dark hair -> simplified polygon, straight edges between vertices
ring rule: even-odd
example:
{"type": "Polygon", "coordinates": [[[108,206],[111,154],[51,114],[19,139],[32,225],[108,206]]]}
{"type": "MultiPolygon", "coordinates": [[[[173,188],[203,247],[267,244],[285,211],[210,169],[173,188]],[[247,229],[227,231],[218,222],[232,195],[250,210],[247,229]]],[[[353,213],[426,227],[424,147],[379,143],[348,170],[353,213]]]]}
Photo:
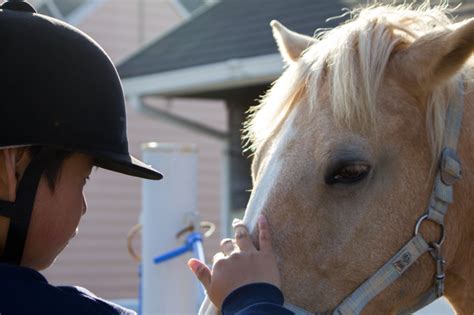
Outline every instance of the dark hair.
{"type": "MultiPolygon", "coordinates": [[[[54,155],[51,159],[47,164],[44,173],[47,179],[49,188],[54,191],[56,183],[62,167],[64,161],[73,154],[73,152],[60,149],[54,149],[54,155]]],[[[29,148],[30,152],[34,157],[43,147],[41,146],[33,146],[29,148]]]]}

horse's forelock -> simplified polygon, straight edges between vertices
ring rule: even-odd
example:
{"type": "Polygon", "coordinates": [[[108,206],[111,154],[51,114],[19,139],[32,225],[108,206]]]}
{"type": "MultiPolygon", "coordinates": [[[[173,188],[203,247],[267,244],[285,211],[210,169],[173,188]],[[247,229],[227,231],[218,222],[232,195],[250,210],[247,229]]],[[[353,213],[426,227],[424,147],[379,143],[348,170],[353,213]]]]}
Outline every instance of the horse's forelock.
{"type": "MultiPolygon", "coordinates": [[[[390,6],[377,6],[351,11],[352,18],[345,23],[331,30],[319,32],[316,36],[319,40],[307,50],[298,62],[290,66],[262,99],[259,105],[252,109],[252,113],[246,124],[246,137],[254,151],[258,151],[259,147],[268,139],[276,135],[279,127],[302,96],[306,96],[311,105],[318,101],[322,82],[326,82],[329,88],[330,102],[336,122],[353,129],[369,132],[375,132],[376,98],[383,79],[388,62],[397,48],[407,46],[419,37],[436,29],[447,28],[452,25],[446,3],[432,8],[426,2],[414,10],[412,5],[390,6]]],[[[437,156],[443,135],[446,95],[455,90],[455,80],[451,80],[433,91],[427,105],[427,125],[428,135],[433,151],[433,156],[437,156]]]]}
{"type": "Polygon", "coordinates": [[[259,105],[251,108],[248,113],[249,117],[244,125],[244,138],[246,141],[246,148],[256,152],[266,140],[276,135],[281,125],[286,119],[296,103],[300,101],[305,92],[307,84],[306,81],[308,68],[300,62],[288,68],[278,80],[274,82],[272,87],[262,98],[259,105]]]}

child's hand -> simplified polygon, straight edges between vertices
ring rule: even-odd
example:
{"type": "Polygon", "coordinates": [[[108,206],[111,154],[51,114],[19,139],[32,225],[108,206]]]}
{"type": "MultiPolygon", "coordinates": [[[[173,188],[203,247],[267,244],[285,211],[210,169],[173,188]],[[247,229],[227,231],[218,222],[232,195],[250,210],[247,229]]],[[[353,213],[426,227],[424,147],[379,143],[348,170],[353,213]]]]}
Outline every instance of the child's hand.
{"type": "Polygon", "coordinates": [[[262,214],[258,220],[260,250],[257,250],[253,244],[245,225],[237,225],[235,228],[235,240],[226,239],[221,242],[222,252],[215,255],[212,271],[204,264],[198,260],[194,259],[189,260],[188,265],[195,274],[206,289],[208,296],[215,306],[220,309],[224,300],[231,292],[240,287],[247,284],[259,282],[270,283],[280,288],[280,277],[275,255],[274,255],[270,238],[267,221],[262,214]]]}

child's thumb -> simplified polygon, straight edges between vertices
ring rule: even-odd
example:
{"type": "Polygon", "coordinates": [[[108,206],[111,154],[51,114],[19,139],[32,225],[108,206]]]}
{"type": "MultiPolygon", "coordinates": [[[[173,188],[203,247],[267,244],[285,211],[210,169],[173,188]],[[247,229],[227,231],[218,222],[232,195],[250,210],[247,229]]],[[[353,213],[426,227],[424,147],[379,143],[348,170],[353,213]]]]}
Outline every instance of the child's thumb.
{"type": "Polygon", "coordinates": [[[202,283],[206,290],[207,291],[210,285],[211,281],[211,272],[209,268],[203,263],[200,261],[196,259],[190,259],[188,262],[188,266],[197,277],[201,283],[202,283]]]}

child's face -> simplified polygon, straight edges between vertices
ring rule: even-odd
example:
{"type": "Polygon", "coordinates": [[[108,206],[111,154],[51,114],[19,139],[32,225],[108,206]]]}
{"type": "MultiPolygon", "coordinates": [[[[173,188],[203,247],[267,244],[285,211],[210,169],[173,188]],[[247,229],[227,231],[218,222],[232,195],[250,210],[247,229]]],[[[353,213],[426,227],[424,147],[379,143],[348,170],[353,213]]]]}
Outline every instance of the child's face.
{"type": "Polygon", "coordinates": [[[37,192],[21,265],[33,268],[39,270],[44,269],[53,263],[58,254],[67,246],[70,239],[75,236],[80,219],[87,209],[86,201],[83,193],[83,189],[86,183],[86,179],[90,174],[92,166],[92,158],[85,155],[76,153],[66,159],[63,164],[57,179],[54,192],[50,190],[46,178],[43,176],[39,184],[37,192]]]}

